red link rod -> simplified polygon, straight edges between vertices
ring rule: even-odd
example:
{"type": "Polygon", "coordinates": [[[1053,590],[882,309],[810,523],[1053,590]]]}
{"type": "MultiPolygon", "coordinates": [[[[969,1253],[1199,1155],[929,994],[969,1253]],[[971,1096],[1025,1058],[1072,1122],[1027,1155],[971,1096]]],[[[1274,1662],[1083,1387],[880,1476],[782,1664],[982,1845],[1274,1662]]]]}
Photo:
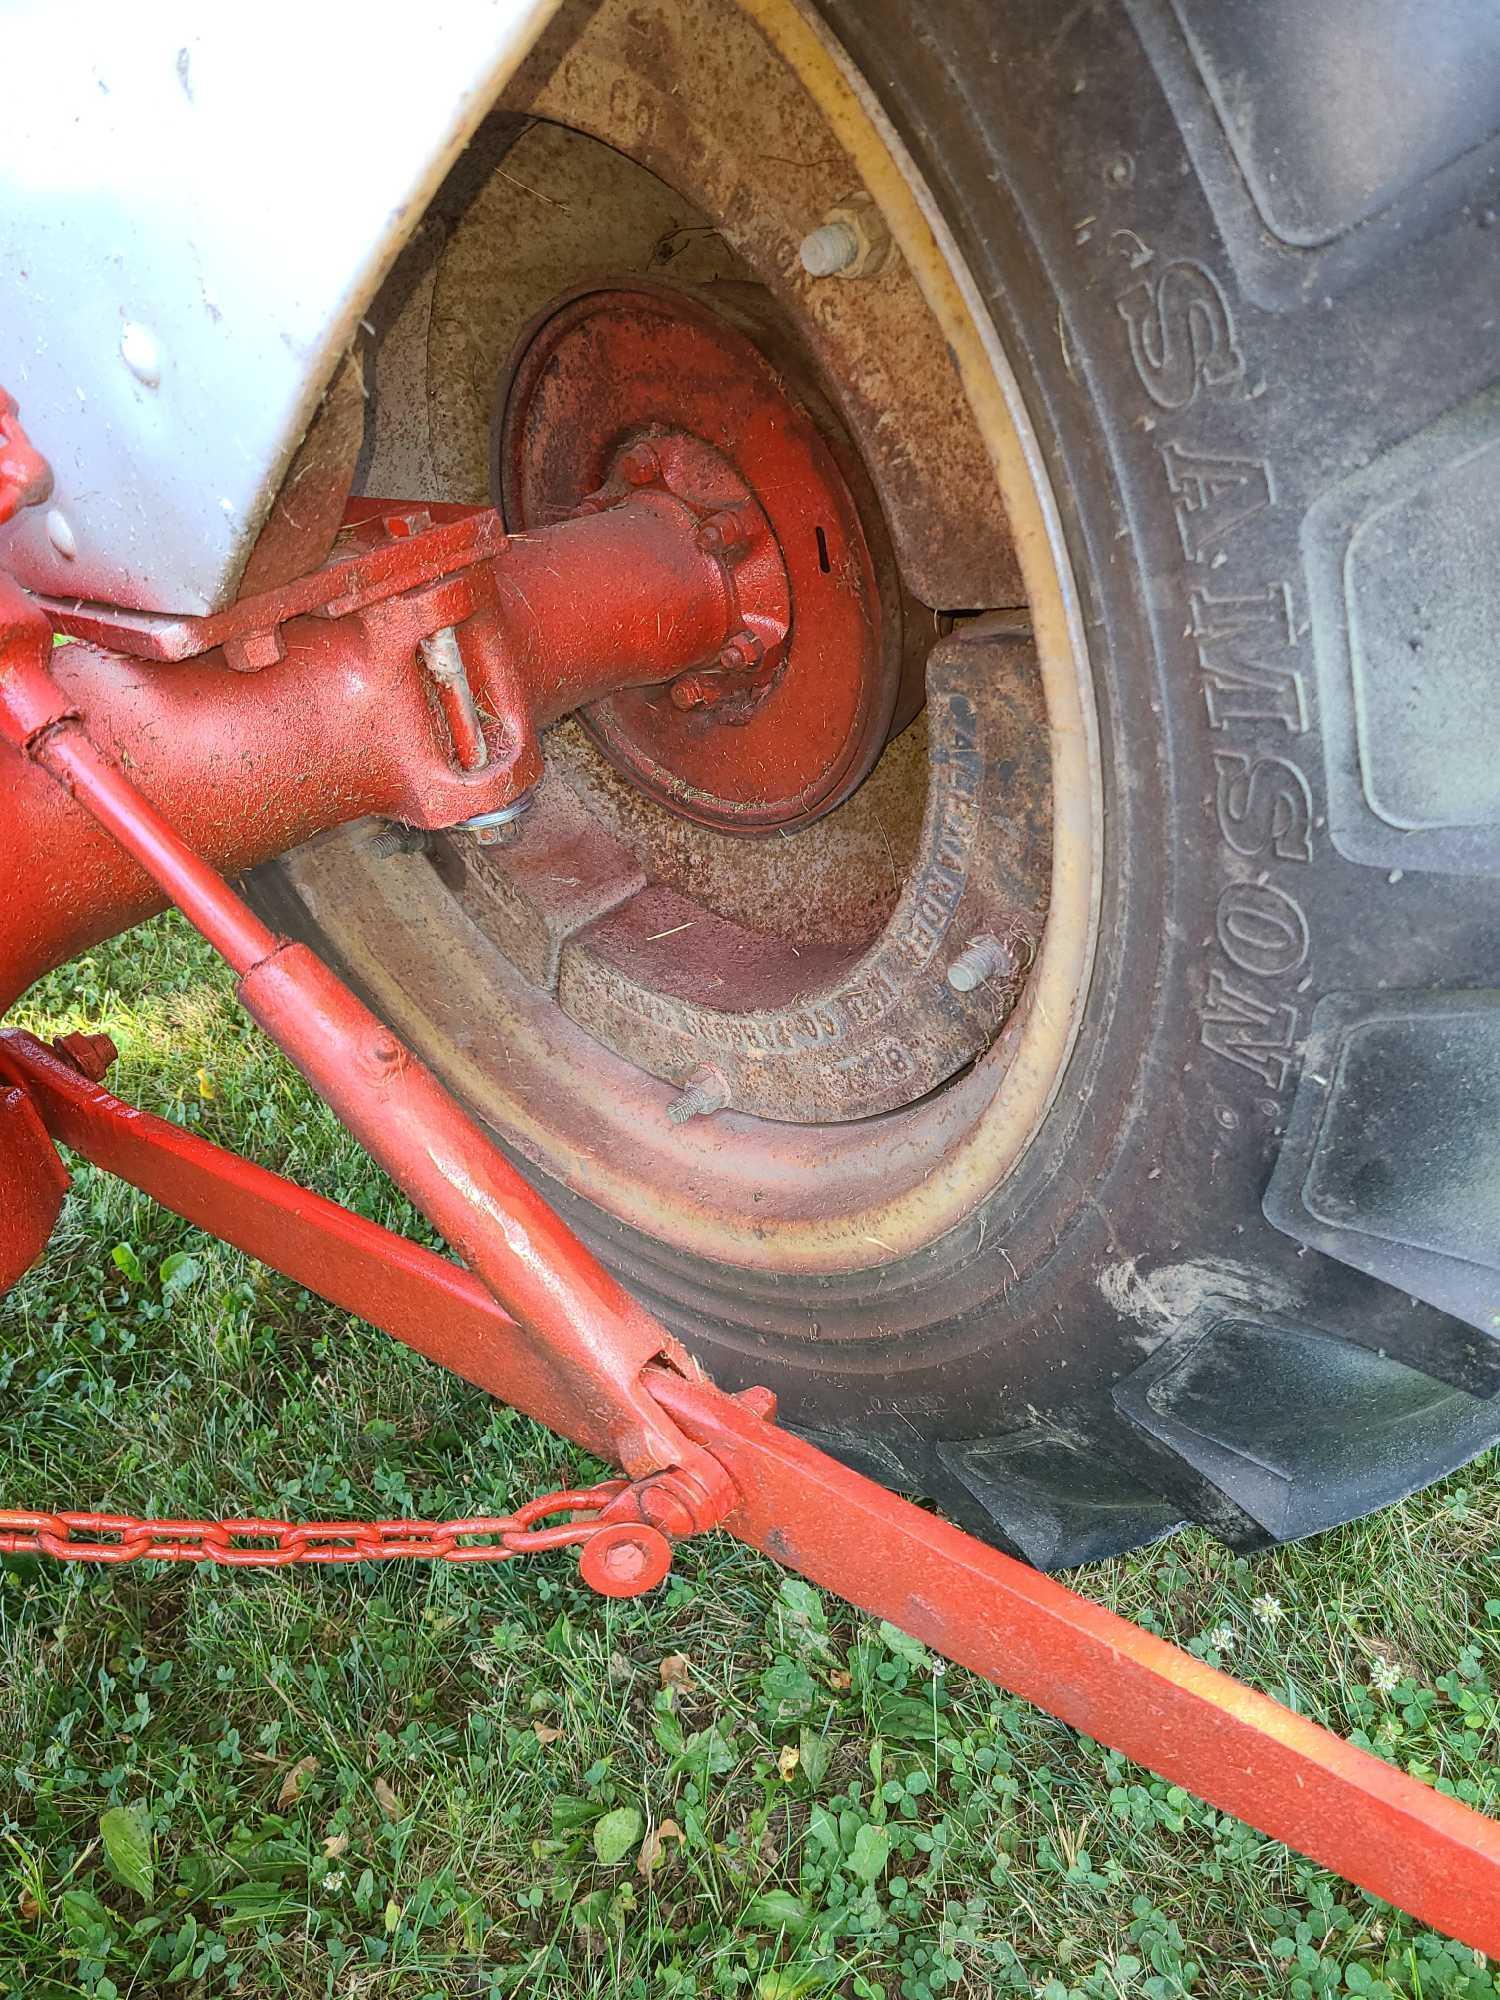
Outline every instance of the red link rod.
{"type": "MultiPolygon", "coordinates": [[[[954,1659],[1472,1946],[1500,1954],[1500,1827],[1032,1570],[879,1488],[707,1384],[651,1367],[647,1386],[686,1437],[729,1471],[739,1496],[726,1529],[871,1614],[889,1619],[954,1659]]],[[[29,1091],[49,1131],[85,1157],[512,1404],[567,1431],[538,1391],[547,1387],[515,1325],[473,1276],[441,1258],[182,1129],[121,1103],[26,1035],[0,1033],[0,1072],[29,1091]]]]}
{"type": "Polygon", "coordinates": [[[546,1374],[528,1366],[528,1351],[515,1324],[487,1291],[455,1263],[187,1130],[123,1102],[31,1036],[17,1030],[0,1030],[0,1075],[24,1090],[52,1136],[98,1167],[145,1191],[165,1208],[247,1253],[553,1429],[566,1430],[566,1418],[546,1374]]]}
{"type": "Polygon", "coordinates": [[[665,1355],[687,1370],[693,1366],[678,1344],[591,1255],[554,1211],[483,1135],[438,1082],[305,946],[281,943],[88,740],[76,718],[64,716],[32,741],[29,752],[111,833],[240,975],[240,999],[366,1148],[532,1335],[533,1357],[569,1412],[563,1428],[637,1474],[673,1466],[685,1457],[682,1440],[640,1384],[648,1361],[665,1355]]]}
{"type": "Polygon", "coordinates": [[[143,798],[135,786],[100,754],[75,720],[65,718],[32,746],[32,758],[71,793],[223,956],[235,972],[242,975],[276,950],[277,938],[213,870],[209,868],[143,798]]]}

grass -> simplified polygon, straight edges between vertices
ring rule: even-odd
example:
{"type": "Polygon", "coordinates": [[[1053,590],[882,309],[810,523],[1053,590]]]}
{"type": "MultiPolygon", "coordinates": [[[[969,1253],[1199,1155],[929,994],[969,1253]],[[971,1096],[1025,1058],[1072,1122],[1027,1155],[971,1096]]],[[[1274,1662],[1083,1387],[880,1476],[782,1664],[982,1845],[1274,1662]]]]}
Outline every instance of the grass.
{"type": "MultiPolygon", "coordinates": [[[[565,1554],[484,1570],[423,1566],[273,1573],[63,1568],[10,1559],[0,1575],[0,1992],[35,2000],[71,1995],[621,1996],[763,2000],[942,1996],[1411,1995],[1495,1996],[1497,1970],[1096,1745],[723,1540],[687,1545],[663,1591],[623,1605],[591,1597],[565,1554]]],[[[102,1176],[79,1169],[51,1255],[7,1300],[0,1352],[0,1496],[7,1505],[94,1504],[156,1514],[494,1512],[577,1474],[576,1457],[545,1433],[102,1176]]],[[[1083,1590],[1485,1809],[1500,1811],[1500,1465],[1495,1456],[1399,1508],[1318,1541],[1245,1561],[1192,1533],[1075,1579],[1083,1590]]],[[[400,1199],[233,1007],[227,976],[177,919],[151,925],[37,989],[21,1019],[43,1033],[104,1026],[121,1046],[117,1088],[393,1225],[415,1226],[400,1199]]]]}

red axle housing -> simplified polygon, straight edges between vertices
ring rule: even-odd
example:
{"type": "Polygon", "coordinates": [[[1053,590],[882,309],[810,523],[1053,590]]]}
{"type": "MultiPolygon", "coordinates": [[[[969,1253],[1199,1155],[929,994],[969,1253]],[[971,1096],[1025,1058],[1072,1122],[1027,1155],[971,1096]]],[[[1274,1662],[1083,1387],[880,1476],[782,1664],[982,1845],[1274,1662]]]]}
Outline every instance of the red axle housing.
{"type": "MultiPolygon", "coordinates": [[[[0,730],[17,748],[70,715],[151,801],[170,802],[175,825],[190,846],[224,874],[238,874],[327,829],[370,815],[438,829],[505,808],[541,776],[540,729],[612,691],[671,682],[687,671],[738,680],[735,659],[720,660],[740,631],[756,631],[758,680],[774,675],[791,620],[785,579],[755,500],[717,452],[675,437],[652,449],[656,473],[640,482],[627,447],[611,485],[581,517],[509,537],[490,510],[435,509],[447,520],[411,531],[430,511],[407,503],[361,502],[351,508],[354,548],[300,584],[206,620],[149,621],[78,606],[56,612],[57,627],[156,653],[196,653],[156,665],[80,642],[52,653],[47,620],[13,589],[0,602],[0,730]],[[705,528],[729,503],[761,530],[724,551],[705,528]]],[[[48,969],[163,907],[162,893],[70,797],[29,762],[13,773],[0,807],[0,849],[25,861],[27,891],[0,908],[0,1009],[48,969]]]]}

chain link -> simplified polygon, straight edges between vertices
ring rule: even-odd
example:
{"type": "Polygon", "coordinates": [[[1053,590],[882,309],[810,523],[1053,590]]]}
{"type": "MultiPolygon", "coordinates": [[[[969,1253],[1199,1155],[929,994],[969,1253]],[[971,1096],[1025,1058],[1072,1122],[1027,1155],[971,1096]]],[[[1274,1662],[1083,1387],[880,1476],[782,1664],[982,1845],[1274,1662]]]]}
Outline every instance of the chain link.
{"type": "Polygon", "coordinates": [[[404,1558],[459,1563],[502,1562],[520,1555],[586,1542],[602,1525],[594,1518],[541,1524],[557,1513],[597,1515],[628,1486],[625,1480],[611,1480],[589,1489],[563,1490],[538,1497],[511,1515],[461,1518],[438,1522],[408,1520],[283,1522],[259,1519],[219,1520],[161,1520],[103,1513],[0,1510],[0,1554],[29,1554],[61,1560],[121,1564],[146,1559],[173,1562],[208,1562],[230,1567],[277,1568],[303,1564],[347,1564],[404,1558]]]}

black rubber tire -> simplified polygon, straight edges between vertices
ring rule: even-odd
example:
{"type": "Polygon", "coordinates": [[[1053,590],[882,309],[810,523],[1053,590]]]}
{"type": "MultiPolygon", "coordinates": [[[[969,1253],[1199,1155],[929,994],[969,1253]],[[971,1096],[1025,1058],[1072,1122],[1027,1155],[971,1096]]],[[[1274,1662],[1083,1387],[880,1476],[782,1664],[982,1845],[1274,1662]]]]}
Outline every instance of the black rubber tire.
{"type": "MultiPolygon", "coordinates": [[[[965,1526],[1050,1568],[1121,1551],[1192,1518],[1242,1546],[1303,1535],[1394,1500],[1500,1438],[1500,582],[1492,530],[1500,500],[1500,371],[1494,334],[1500,188],[1500,19],[1480,0],[1420,0],[1331,16],[1292,0],[1150,0],[1061,10],[1049,0],[823,0],[828,21],[885,107],[958,236],[1021,382],[1061,506],[1090,631],[1105,762],[1107,872],[1099,963],[1076,1055],[1045,1131],[985,1210],[928,1251],[878,1273],[813,1283],[697,1266],[563,1198],[571,1214],[728,1385],[769,1381],[792,1421],[883,1482],[930,1496],[965,1526]]],[[[274,869],[257,893],[282,928],[308,928],[274,869]]]]}

